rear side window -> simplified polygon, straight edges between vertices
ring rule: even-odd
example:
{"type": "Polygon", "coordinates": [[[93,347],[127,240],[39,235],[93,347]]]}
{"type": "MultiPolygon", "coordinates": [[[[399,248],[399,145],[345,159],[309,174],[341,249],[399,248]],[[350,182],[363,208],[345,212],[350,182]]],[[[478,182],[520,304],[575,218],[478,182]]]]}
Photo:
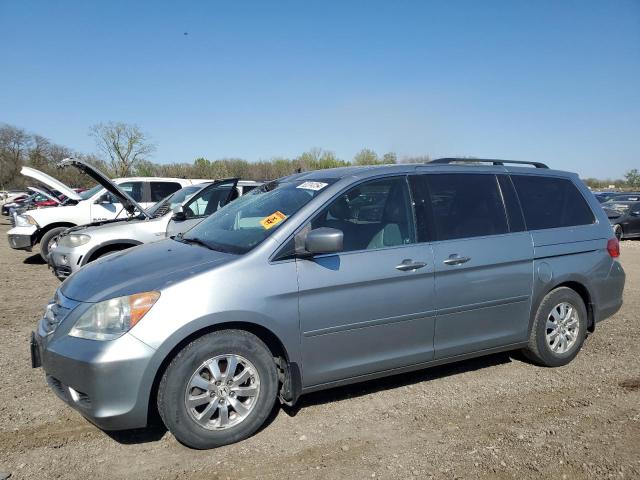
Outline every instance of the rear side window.
{"type": "Polygon", "coordinates": [[[502,198],[495,175],[485,174],[433,174],[423,176],[426,180],[431,200],[434,221],[438,240],[444,240],[503,234],[509,232],[507,219],[502,198]]]}
{"type": "Polygon", "coordinates": [[[150,202],[157,202],[163,199],[169,195],[181,189],[181,184],[174,182],[150,182],[150,202]]]}
{"type": "Polygon", "coordinates": [[[516,189],[523,211],[527,228],[533,230],[593,224],[595,220],[593,213],[582,195],[574,184],[569,179],[527,175],[512,175],[512,179],[516,189]]]}
{"type": "Polygon", "coordinates": [[[119,188],[124,191],[130,196],[137,202],[141,202],[143,195],[143,186],[142,182],[126,182],[118,184],[119,188]]]}

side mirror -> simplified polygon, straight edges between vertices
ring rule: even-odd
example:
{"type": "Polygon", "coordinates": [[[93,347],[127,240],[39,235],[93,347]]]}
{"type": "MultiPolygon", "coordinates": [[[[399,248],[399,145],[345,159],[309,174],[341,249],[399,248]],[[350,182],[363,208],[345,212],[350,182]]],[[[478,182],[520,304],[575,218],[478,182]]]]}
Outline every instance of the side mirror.
{"type": "Polygon", "coordinates": [[[305,250],[311,254],[323,254],[336,253],[343,250],[343,239],[344,235],[342,231],[334,228],[321,227],[310,231],[307,235],[305,241],[305,250]]]}
{"type": "Polygon", "coordinates": [[[178,205],[173,208],[173,220],[179,220],[177,221],[185,220],[186,218],[186,214],[182,206],[183,205],[178,205]]]}

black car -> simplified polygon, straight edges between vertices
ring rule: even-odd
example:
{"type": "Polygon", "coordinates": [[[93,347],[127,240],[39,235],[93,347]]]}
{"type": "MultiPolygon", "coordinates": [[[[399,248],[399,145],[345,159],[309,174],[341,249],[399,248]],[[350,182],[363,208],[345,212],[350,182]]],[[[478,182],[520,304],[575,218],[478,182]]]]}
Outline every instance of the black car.
{"type": "Polygon", "coordinates": [[[619,239],[623,239],[636,238],[640,237],[640,201],[619,201],[617,199],[608,201],[602,205],[614,230],[615,235],[619,239]]]}

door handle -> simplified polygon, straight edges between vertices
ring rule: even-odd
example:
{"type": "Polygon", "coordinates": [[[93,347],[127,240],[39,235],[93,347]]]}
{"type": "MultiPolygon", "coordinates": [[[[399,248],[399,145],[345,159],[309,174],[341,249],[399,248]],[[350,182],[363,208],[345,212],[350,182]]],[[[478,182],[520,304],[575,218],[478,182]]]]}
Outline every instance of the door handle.
{"type": "Polygon", "coordinates": [[[426,266],[426,263],[417,261],[414,261],[410,259],[406,259],[404,260],[403,260],[401,264],[400,264],[395,267],[397,270],[404,271],[414,271],[418,269],[422,268],[426,266]]]}
{"type": "Polygon", "coordinates": [[[443,261],[443,263],[450,266],[463,264],[467,262],[472,258],[468,257],[462,257],[457,254],[453,254],[443,261]]]}

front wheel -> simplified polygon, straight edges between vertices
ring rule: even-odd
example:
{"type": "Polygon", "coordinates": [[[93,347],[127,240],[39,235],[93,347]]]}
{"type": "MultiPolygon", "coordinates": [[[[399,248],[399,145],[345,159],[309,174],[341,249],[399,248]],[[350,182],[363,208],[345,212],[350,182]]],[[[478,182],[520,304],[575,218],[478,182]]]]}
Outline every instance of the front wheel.
{"type": "Polygon", "coordinates": [[[552,291],[545,296],[538,308],[530,334],[529,343],[524,352],[526,356],[535,362],[543,366],[554,367],[565,365],[575,358],[582,346],[587,330],[587,311],[583,301],[576,291],[567,287],[561,287],[552,291]]]}
{"type": "Polygon", "coordinates": [[[40,255],[42,259],[46,262],[48,261],[48,257],[52,246],[55,241],[57,236],[69,227],[57,227],[53,228],[45,233],[40,240],[40,255]]]}
{"type": "Polygon", "coordinates": [[[240,441],[252,435],[266,421],[276,401],[278,381],[276,367],[272,354],[261,340],[249,332],[238,330],[223,330],[207,334],[193,341],[177,354],[166,370],[160,382],[157,401],[159,413],[166,426],[181,443],[193,448],[208,449],[240,441]]]}

